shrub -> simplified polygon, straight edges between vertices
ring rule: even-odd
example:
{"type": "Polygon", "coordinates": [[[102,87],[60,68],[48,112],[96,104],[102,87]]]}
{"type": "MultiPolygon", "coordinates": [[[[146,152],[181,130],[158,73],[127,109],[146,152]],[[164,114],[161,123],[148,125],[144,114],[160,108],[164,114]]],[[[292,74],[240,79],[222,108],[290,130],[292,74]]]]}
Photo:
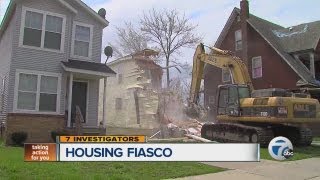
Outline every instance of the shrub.
{"type": "Polygon", "coordinates": [[[51,131],[51,136],[54,142],[56,142],[56,137],[59,136],[65,136],[70,135],[66,132],[62,131],[51,131]]]}
{"type": "Polygon", "coordinates": [[[23,145],[26,140],[28,136],[29,135],[25,132],[21,132],[23,131],[19,132],[15,132],[11,134],[11,140],[16,144],[14,145],[22,146],[23,146],[23,145]]]}

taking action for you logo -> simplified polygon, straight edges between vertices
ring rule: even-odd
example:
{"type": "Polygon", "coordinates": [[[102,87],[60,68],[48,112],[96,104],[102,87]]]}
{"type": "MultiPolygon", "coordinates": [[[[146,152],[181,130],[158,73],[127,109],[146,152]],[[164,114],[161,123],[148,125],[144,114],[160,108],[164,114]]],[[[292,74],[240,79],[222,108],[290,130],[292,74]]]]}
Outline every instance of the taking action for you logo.
{"type": "Polygon", "coordinates": [[[278,137],[273,138],[269,144],[268,149],[269,153],[274,159],[279,160],[284,160],[290,158],[292,155],[293,157],[293,146],[290,140],[285,137],[280,136],[278,137]]]}

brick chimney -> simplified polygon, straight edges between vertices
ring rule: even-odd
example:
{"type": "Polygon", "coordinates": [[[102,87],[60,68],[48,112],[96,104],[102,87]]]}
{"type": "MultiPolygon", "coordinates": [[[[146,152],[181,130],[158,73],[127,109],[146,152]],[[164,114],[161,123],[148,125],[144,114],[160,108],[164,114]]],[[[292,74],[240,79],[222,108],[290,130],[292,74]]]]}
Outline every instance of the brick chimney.
{"type": "Polygon", "coordinates": [[[240,10],[241,20],[245,20],[249,18],[249,2],[246,0],[241,0],[240,5],[240,10]]]}
{"type": "Polygon", "coordinates": [[[248,25],[247,20],[249,17],[249,2],[246,0],[241,0],[240,3],[240,17],[241,23],[242,41],[242,59],[245,63],[246,64],[248,69],[251,69],[251,66],[249,67],[251,64],[249,59],[248,58],[248,25]]]}

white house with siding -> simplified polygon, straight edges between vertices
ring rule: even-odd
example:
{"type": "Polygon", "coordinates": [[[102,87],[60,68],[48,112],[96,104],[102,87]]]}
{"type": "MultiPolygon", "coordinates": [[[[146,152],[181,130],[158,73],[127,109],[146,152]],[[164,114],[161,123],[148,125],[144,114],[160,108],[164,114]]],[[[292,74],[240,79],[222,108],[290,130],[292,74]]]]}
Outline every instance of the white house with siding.
{"type": "Polygon", "coordinates": [[[103,11],[98,14],[80,0],[11,0],[0,28],[0,91],[1,95],[0,102],[0,121],[5,121],[7,130],[7,141],[12,132],[23,131],[28,133],[28,142],[44,142],[51,141],[50,135],[51,131],[73,127],[76,106],[79,106],[84,119],[83,128],[99,128],[98,117],[99,81],[115,74],[110,68],[101,63],[102,37],[103,30],[110,23],[105,19],[103,11]]]}

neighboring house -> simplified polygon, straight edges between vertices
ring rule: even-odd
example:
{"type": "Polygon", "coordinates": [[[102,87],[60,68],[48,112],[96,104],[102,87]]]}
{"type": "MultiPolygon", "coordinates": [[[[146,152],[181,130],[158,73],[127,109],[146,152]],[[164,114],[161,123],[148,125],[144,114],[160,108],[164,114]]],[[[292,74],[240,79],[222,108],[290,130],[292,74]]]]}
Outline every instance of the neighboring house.
{"type": "MultiPolygon", "coordinates": [[[[117,76],[112,78],[108,78],[107,83],[107,110],[106,108],[107,117],[105,123],[107,127],[107,133],[126,134],[135,133],[142,134],[150,132],[154,129],[159,128],[159,121],[157,117],[159,100],[158,93],[161,88],[162,76],[162,70],[160,66],[155,63],[152,56],[156,56],[159,54],[152,50],[147,49],[142,51],[113,61],[107,64],[112,69],[117,73],[117,76]]],[[[100,89],[100,97],[104,92],[100,89]]],[[[100,109],[100,114],[103,114],[103,109],[100,109]]]]}
{"type": "Polygon", "coordinates": [[[102,36],[103,30],[109,23],[104,17],[103,11],[98,14],[80,0],[11,0],[0,29],[0,78],[4,80],[1,87],[2,97],[0,119],[6,121],[7,131],[7,140],[10,141],[10,134],[19,131],[24,131],[28,133],[28,142],[46,142],[51,141],[51,131],[74,127],[75,106],[79,106],[84,119],[83,128],[98,128],[99,124],[98,120],[99,80],[110,76],[114,76],[115,72],[101,63],[102,36]]]}
{"type": "MultiPolygon", "coordinates": [[[[240,5],[241,9],[234,8],[215,45],[218,48],[235,52],[235,55],[241,58],[247,66],[255,89],[274,88],[296,89],[300,85],[315,87],[320,87],[319,77],[320,73],[320,44],[319,40],[320,36],[320,21],[306,23],[287,28],[281,26],[255,16],[249,13],[249,5],[247,0],[241,0],[240,5]]],[[[229,72],[207,65],[205,68],[204,79],[205,107],[210,107],[210,118],[214,119],[216,110],[214,105],[217,102],[215,98],[217,91],[218,84],[231,83],[229,72]]]]}

